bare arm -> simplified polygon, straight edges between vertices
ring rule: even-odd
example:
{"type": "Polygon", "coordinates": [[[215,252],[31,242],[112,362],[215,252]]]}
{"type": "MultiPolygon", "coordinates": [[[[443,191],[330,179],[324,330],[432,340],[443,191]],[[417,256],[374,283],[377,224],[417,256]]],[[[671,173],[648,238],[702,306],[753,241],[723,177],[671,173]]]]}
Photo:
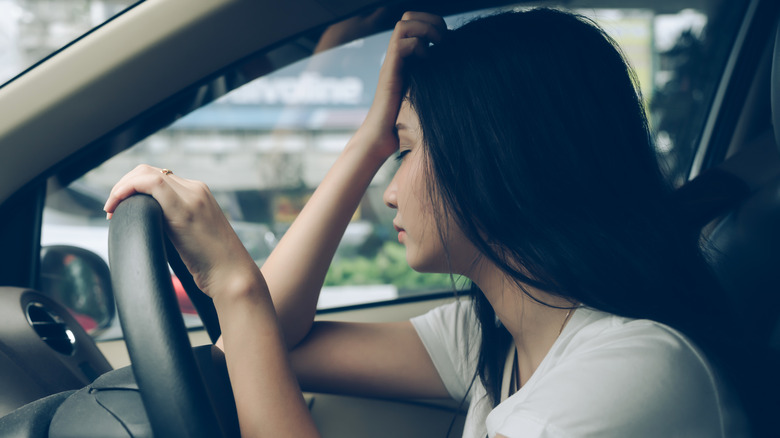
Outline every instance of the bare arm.
{"type": "Polygon", "coordinates": [[[447,398],[448,394],[430,358],[410,321],[382,323],[353,323],[322,321],[315,323],[309,335],[290,355],[293,368],[303,389],[309,391],[368,396],[416,398],[447,398]]]}
{"type": "Polygon", "coordinates": [[[442,18],[428,14],[407,12],[393,33],[385,60],[382,67],[375,97],[366,119],[286,234],[263,266],[262,271],[268,283],[288,346],[295,346],[306,336],[312,324],[321,287],[339,241],[371,180],[386,158],[399,149],[395,126],[404,88],[401,74],[404,58],[423,52],[431,41],[439,41],[447,27],[442,18]]]}
{"type": "MultiPolygon", "coordinates": [[[[316,304],[326,271],[341,236],[371,178],[381,164],[398,146],[394,128],[403,88],[400,73],[404,57],[427,49],[428,41],[437,41],[442,32],[443,20],[426,14],[407,14],[393,34],[375,98],[366,120],[296,221],[260,271],[236,235],[205,184],[168,174],[149,166],[140,166],[121,179],[113,189],[105,207],[109,216],[121,200],[135,193],[149,193],[161,204],[168,227],[168,233],[200,289],[213,298],[223,332],[224,348],[237,407],[242,436],[319,436],[301,396],[296,373],[308,384],[327,378],[348,388],[351,381],[367,382],[374,378],[381,382],[399,377],[404,387],[413,388],[409,383],[426,380],[436,373],[430,365],[419,375],[410,365],[427,356],[411,325],[320,326],[306,338],[311,330],[316,304]],[[383,367],[376,368],[375,358],[389,353],[414,359],[390,361],[383,367]],[[342,357],[336,357],[335,352],[343,354],[362,352],[350,369],[342,357]],[[306,337],[305,342],[288,357],[288,347],[299,344],[306,337]]],[[[441,394],[441,382],[434,378],[432,387],[421,392],[425,394],[441,394]]],[[[373,390],[381,391],[390,387],[389,383],[380,383],[373,390]]]]}
{"type": "Polygon", "coordinates": [[[371,155],[367,148],[354,144],[354,139],[348,145],[267,260],[261,269],[269,287],[288,347],[298,344],[307,334],[313,321],[320,290],[335,251],[354,212],[368,185],[385,158],[380,155],[371,155]]]}

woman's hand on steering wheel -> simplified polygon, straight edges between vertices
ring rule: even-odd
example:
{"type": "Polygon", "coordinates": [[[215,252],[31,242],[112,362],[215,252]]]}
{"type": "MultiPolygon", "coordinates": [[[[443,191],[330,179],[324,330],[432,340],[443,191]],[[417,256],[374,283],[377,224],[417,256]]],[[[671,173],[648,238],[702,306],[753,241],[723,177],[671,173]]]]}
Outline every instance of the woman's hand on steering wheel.
{"type": "Polygon", "coordinates": [[[156,199],[163,209],[168,234],[200,289],[213,298],[218,289],[215,285],[224,285],[223,279],[234,278],[257,268],[205,183],[180,177],[168,170],[145,165],[139,165],[123,177],[113,188],[104,208],[109,219],[119,203],[133,194],[142,193],[150,195],[156,199]]]}

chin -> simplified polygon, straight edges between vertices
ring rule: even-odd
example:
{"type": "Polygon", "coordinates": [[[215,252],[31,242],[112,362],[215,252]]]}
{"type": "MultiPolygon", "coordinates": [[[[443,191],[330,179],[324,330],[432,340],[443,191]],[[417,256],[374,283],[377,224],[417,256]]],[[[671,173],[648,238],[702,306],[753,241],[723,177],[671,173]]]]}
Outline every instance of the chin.
{"type": "Polygon", "coordinates": [[[436,257],[420,257],[420,253],[414,257],[410,257],[409,251],[407,249],[407,262],[412,269],[421,273],[444,273],[448,274],[452,272],[447,262],[447,258],[443,255],[439,255],[436,257]]]}

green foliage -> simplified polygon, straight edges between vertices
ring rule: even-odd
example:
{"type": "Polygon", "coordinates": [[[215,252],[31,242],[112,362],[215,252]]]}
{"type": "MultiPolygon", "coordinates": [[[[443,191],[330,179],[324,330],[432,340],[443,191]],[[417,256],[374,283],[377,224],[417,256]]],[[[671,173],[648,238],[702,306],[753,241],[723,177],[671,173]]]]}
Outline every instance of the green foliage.
{"type": "Polygon", "coordinates": [[[419,273],[410,268],[406,262],[405,249],[402,245],[388,240],[379,249],[374,257],[357,256],[337,259],[331,266],[325,278],[325,286],[392,284],[400,290],[452,289],[452,281],[449,274],[441,274],[419,273]]]}

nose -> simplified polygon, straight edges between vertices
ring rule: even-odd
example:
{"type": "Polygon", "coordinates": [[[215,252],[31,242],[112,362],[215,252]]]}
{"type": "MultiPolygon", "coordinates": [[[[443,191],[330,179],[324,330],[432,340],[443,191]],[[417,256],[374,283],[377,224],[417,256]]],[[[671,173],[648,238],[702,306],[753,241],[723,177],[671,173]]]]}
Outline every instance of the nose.
{"type": "Polygon", "coordinates": [[[384,190],[383,199],[384,203],[391,209],[397,209],[397,194],[396,177],[394,176],[385,191],[384,190]]]}

